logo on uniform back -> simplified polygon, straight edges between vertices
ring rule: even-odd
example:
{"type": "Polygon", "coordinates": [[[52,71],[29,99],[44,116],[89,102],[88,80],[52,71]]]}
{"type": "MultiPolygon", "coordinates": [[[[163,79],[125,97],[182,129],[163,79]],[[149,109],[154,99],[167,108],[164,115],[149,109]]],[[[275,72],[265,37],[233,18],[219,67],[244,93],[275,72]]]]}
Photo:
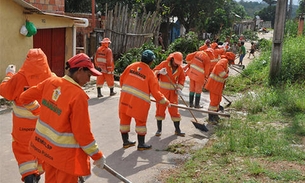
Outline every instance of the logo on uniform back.
{"type": "Polygon", "coordinates": [[[54,90],[52,96],[52,100],[57,101],[59,97],[61,94],[61,89],[59,86],[58,88],[54,90]]]}

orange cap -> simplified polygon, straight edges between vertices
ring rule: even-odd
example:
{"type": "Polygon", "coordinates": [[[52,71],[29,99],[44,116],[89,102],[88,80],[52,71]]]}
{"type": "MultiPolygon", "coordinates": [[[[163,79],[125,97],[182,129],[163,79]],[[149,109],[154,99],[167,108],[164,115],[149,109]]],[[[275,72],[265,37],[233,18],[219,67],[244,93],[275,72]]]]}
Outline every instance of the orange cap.
{"type": "Polygon", "coordinates": [[[109,38],[105,38],[99,43],[111,43],[111,42],[109,38]]]}
{"type": "Polygon", "coordinates": [[[170,53],[169,58],[174,58],[174,62],[178,65],[181,65],[183,60],[183,56],[181,52],[175,52],[171,54],[170,53]]]}
{"type": "Polygon", "coordinates": [[[232,52],[226,52],[225,55],[228,60],[235,60],[236,55],[232,52]]]}

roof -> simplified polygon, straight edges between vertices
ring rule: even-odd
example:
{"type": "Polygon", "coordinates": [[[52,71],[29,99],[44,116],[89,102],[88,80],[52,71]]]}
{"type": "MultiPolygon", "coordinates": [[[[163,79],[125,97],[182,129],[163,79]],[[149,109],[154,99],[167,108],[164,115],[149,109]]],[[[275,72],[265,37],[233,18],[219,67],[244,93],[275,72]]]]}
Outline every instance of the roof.
{"type": "Polygon", "coordinates": [[[24,13],[28,13],[30,14],[34,13],[46,15],[51,16],[66,18],[76,21],[79,21],[76,23],[86,23],[86,21],[84,21],[84,18],[81,18],[75,17],[59,14],[44,12],[36,7],[22,0],[12,0],[21,6],[25,8],[24,9],[27,11],[24,13]]]}

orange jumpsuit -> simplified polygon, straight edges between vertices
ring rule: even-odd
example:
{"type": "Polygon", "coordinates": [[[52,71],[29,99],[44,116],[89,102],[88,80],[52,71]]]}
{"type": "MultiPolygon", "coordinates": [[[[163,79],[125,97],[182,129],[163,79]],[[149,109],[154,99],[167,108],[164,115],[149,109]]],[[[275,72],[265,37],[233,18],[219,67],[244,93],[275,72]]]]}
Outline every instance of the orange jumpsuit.
{"type": "MultiPolygon", "coordinates": [[[[176,94],[176,90],[178,87],[181,91],[183,89],[185,80],[185,75],[183,69],[180,64],[178,67],[174,72],[170,64],[170,60],[165,60],[155,67],[154,70],[159,70],[163,68],[166,68],[168,77],[167,77],[164,75],[159,74],[158,79],[159,77],[160,92],[171,102],[169,103],[178,104],[178,95],[176,94]],[[171,81],[169,81],[168,76],[169,77],[171,81]]],[[[159,120],[164,120],[165,116],[165,111],[167,107],[163,105],[157,103],[156,106],[156,119],[159,120]]],[[[181,116],[179,112],[178,113],[178,108],[174,107],[169,107],[168,110],[171,117],[172,121],[179,121],[181,120],[181,116]]]]}
{"type": "Polygon", "coordinates": [[[193,59],[189,61],[187,59],[187,63],[189,68],[186,72],[186,74],[190,79],[190,92],[199,93],[201,93],[206,77],[207,79],[209,75],[210,65],[210,59],[208,55],[205,51],[197,51],[193,59]]]}
{"type": "Polygon", "coordinates": [[[119,104],[120,129],[121,133],[129,133],[130,129],[131,118],[135,118],[136,126],[135,130],[138,135],[146,135],[147,131],[146,127],[146,123],[150,106],[150,93],[155,98],[157,102],[164,104],[168,103],[167,99],[164,96],[159,90],[159,85],[158,80],[154,73],[146,63],[142,62],[135,62],[130,65],[125,69],[120,78],[120,85],[122,89],[121,92],[119,104]]]}
{"type": "Polygon", "coordinates": [[[99,87],[103,87],[105,80],[109,88],[113,88],[114,86],[114,64],[112,50],[106,44],[102,44],[97,50],[95,56],[95,65],[100,68],[102,73],[104,73],[100,76],[97,76],[96,86],[99,87]]]}
{"type": "Polygon", "coordinates": [[[83,176],[90,175],[90,157],[94,160],[100,159],[103,155],[98,146],[91,131],[90,119],[88,109],[88,100],[89,98],[82,88],[73,79],[66,75],[62,78],[58,77],[53,77],[48,79],[34,87],[30,88],[21,95],[20,99],[27,109],[35,113],[36,109],[40,109],[40,115],[36,125],[36,129],[33,134],[30,140],[30,147],[29,149],[31,153],[44,161],[46,165],[45,174],[46,183],[60,183],[65,182],[69,183],[77,180],[77,176],[83,176]],[[42,98],[42,104],[39,108],[31,102],[38,98],[42,98]]]}
{"type": "Polygon", "coordinates": [[[223,89],[224,87],[225,81],[228,76],[228,71],[229,73],[228,66],[228,59],[224,58],[222,58],[222,59],[218,61],[213,70],[212,73],[211,73],[206,85],[205,84],[205,89],[207,89],[210,93],[210,104],[208,110],[213,111],[218,111],[220,102],[221,102],[223,89]]]}
{"type": "Polygon", "coordinates": [[[212,61],[211,59],[211,63],[210,72],[211,73],[217,62],[221,59],[221,55],[224,55],[226,53],[225,49],[221,48],[215,48],[213,52],[215,57],[212,61]]]}
{"type": "MultiPolygon", "coordinates": [[[[43,52],[39,49],[30,49],[22,67],[16,74],[8,73],[8,74],[3,81],[0,86],[0,95],[9,100],[13,101],[13,111],[12,115],[13,120],[12,131],[12,149],[19,166],[19,171],[22,177],[22,181],[26,176],[33,174],[37,175],[43,173],[40,161],[37,167],[37,158],[30,153],[28,149],[29,143],[30,138],[35,128],[37,117],[35,116],[24,107],[20,101],[20,96],[22,92],[31,86],[37,85],[40,82],[48,78],[52,75],[48,65],[47,58],[43,52]]],[[[38,97],[37,99],[40,103],[41,100],[38,97]]]]}

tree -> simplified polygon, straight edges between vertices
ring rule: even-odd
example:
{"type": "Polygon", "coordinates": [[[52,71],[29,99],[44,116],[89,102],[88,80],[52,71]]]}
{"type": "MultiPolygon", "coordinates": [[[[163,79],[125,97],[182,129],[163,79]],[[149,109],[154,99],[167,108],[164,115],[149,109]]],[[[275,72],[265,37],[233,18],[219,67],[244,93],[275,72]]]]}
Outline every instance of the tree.
{"type": "Polygon", "coordinates": [[[76,13],[92,12],[91,11],[91,0],[65,0],[65,12],[76,13]]]}
{"type": "Polygon", "coordinates": [[[275,5],[277,2],[277,0],[262,0],[270,6],[275,5]]]}

